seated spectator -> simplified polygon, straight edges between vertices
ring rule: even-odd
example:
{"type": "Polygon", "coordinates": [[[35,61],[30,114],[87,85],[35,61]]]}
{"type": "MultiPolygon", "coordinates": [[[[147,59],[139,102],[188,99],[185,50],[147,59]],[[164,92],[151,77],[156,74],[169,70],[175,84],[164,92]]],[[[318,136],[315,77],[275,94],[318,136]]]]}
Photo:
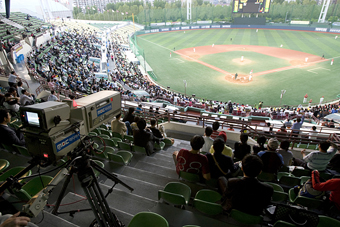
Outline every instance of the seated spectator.
{"type": "Polygon", "coordinates": [[[278,152],[283,158],[283,164],[284,166],[288,166],[292,165],[292,163],[293,155],[291,151],[289,151],[290,142],[287,140],[285,140],[280,143],[280,150],[279,148],[278,152]]]}
{"type": "Polygon", "coordinates": [[[143,112],[142,105],[143,104],[139,104],[138,107],[137,107],[135,112],[138,113],[139,113],[143,112]]]}
{"type": "Polygon", "coordinates": [[[278,130],[276,134],[279,135],[283,136],[287,135],[287,132],[285,124],[284,126],[283,124],[279,130],[278,130]]]}
{"type": "Polygon", "coordinates": [[[284,123],[283,121],[284,126],[289,129],[292,127],[292,123],[288,117],[284,123]]]}
{"type": "Polygon", "coordinates": [[[133,133],[131,126],[131,125],[134,121],[135,116],[133,114],[135,110],[134,107],[129,107],[128,112],[125,116],[124,115],[123,121],[126,125],[127,129],[127,133],[128,135],[132,135],[133,133]]]}
{"type": "Polygon", "coordinates": [[[211,174],[211,178],[216,179],[217,179],[222,176],[228,177],[227,176],[228,174],[236,172],[239,168],[239,166],[238,165],[234,165],[234,163],[231,157],[222,154],[223,149],[224,151],[225,144],[224,140],[220,137],[216,137],[216,138],[213,142],[213,148],[215,152],[212,154],[208,153],[206,155],[208,159],[210,172],[211,174]]]}
{"type": "Polygon", "coordinates": [[[332,207],[330,206],[335,205],[340,212],[340,179],[338,178],[331,179],[326,181],[327,182],[321,182],[320,180],[320,176],[318,170],[314,170],[313,172],[312,170],[312,183],[313,189],[320,191],[331,191],[329,199],[330,203],[327,207],[326,209],[332,207]]]}
{"type": "Polygon", "coordinates": [[[159,139],[155,138],[152,133],[149,129],[146,129],[146,122],[144,119],[140,119],[137,123],[138,129],[133,132],[134,141],[134,145],[140,146],[145,148],[147,155],[149,155],[153,153],[154,151],[154,142],[159,142],[159,139]]]}
{"type": "Polygon", "coordinates": [[[235,156],[233,157],[239,160],[242,160],[246,155],[251,153],[251,149],[250,145],[247,144],[248,139],[248,135],[245,133],[241,133],[240,136],[240,141],[242,142],[236,142],[234,146],[235,150],[233,155],[235,156]]]}
{"type": "MultiPolygon", "coordinates": [[[[148,127],[152,132],[155,137],[161,139],[165,138],[165,136],[164,138],[161,132],[156,126],[156,121],[155,119],[151,119],[150,122],[151,126],[149,127],[148,127]]],[[[172,144],[174,143],[174,139],[170,138],[167,138],[171,140],[172,144]]]]}
{"type": "Polygon", "coordinates": [[[230,125],[230,126],[227,130],[231,131],[235,131],[232,125],[230,125]]]}
{"type": "Polygon", "coordinates": [[[131,127],[133,133],[134,130],[138,130],[137,122],[140,120],[140,117],[136,116],[135,115],[134,122],[131,123],[131,127]]]}
{"type": "Polygon", "coordinates": [[[211,135],[211,137],[213,140],[218,136],[220,132],[218,130],[220,126],[220,123],[217,121],[215,121],[212,125],[213,131],[211,135]]]}
{"type": "Polygon", "coordinates": [[[188,172],[196,174],[198,174],[207,180],[210,180],[211,176],[210,175],[209,165],[207,157],[204,155],[199,154],[200,149],[203,147],[204,143],[204,139],[201,135],[196,135],[191,139],[190,144],[192,148],[190,151],[185,149],[181,149],[180,151],[175,151],[173,154],[174,159],[176,166],[176,171],[178,175],[180,171],[188,172]]]}
{"type": "Polygon", "coordinates": [[[3,104],[5,107],[5,108],[14,112],[19,112],[20,106],[18,103],[20,103],[20,99],[19,97],[15,97],[9,93],[6,93],[5,95],[5,99],[3,104]]]}
{"type": "Polygon", "coordinates": [[[214,140],[211,137],[211,133],[212,135],[213,129],[209,126],[205,128],[205,133],[203,137],[205,142],[201,150],[201,151],[205,152],[209,152],[210,149],[213,144],[214,140]]]}
{"type": "Polygon", "coordinates": [[[35,103],[34,98],[27,90],[24,89],[20,91],[22,92],[20,99],[20,103],[22,106],[31,105],[35,103]]]}
{"type": "Polygon", "coordinates": [[[127,129],[125,123],[121,121],[121,113],[119,113],[114,120],[111,121],[111,128],[112,132],[116,132],[120,134],[123,138],[125,134],[126,136],[127,129]]]}
{"type": "Polygon", "coordinates": [[[330,141],[323,141],[318,144],[319,151],[315,151],[311,152],[307,155],[304,148],[301,152],[303,156],[303,160],[298,159],[294,158],[294,165],[299,166],[301,166],[307,169],[314,170],[323,171],[326,169],[327,165],[332,158],[335,154],[338,149],[337,145],[330,141]]]}
{"type": "Polygon", "coordinates": [[[259,136],[257,139],[257,144],[253,146],[253,153],[256,154],[260,152],[261,151],[265,151],[268,149],[265,147],[266,139],[264,136],[259,136]]]}
{"type": "Polygon", "coordinates": [[[313,140],[317,139],[318,132],[315,130],[317,129],[316,126],[313,126],[312,128],[312,132],[310,132],[308,133],[309,137],[309,139],[315,139],[313,140]]]}
{"type": "MultiPolygon", "coordinates": [[[[227,156],[232,157],[233,153],[231,148],[230,147],[225,145],[223,150],[222,153],[223,154],[227,156]]],[[[221,131],[218,136],[219,137],[214,138],[216,139],[217,138],[221,138],[226,144],[227,138],[226,133],[223,131],[221,131]]],[[[212,145],[209,151],[212,155],[214,153],[214,149],[212,145]]]]}
{"type": "Polygon", "coordinates": [[[261,173],[263,167],[263,163],[261,159],[256,155],[248,155],[243,158],[241,168],[244,174],[244,177],[240,179],[238,178],[232,178],[228,179],[228,180],[224,177],[219,178],[219,188],[222,193],[224,201],[222,205],[226,211],[231,211],[232,209],[236,209],[249,214],[254,215],[261,215],[263,211],[270,203],[273,192],[273,188],[269,185],[258,181],[256,177],[261,173]]]}
{"type": "Polygon", "coordinates": [[[269,173],[277,174],[277,173],[283,164],[284,164],[282,155],[276,152],[276,148],[277,149],[279,145],[279,141],[275,138],[271,138],[268,142],[267,149],[267,151],[262,151],[257,154],[261,159],[263,163],[263,171],[269,173]]]}
{"type": "Polygon", "coordinates": [[[10,145],[14,144],[22,146],[26,145],[25,144],[25,142],[23,134],[8,126],[7,124],[11,122],[11,116],[8,110],[2,109],[0,109],[0,135],[1,133],[0,139],[0,143],[3,144],[10,145]]]}
{"type": "Polygon", "coordinates": [[[48,97],[47,101],[60,101],[58,97],[55,95],[55,91],[53,90],[51,90],[51,93],[48,97]]]}
{"type": "Polygon", "coordinates": [[[18,96],[22,97],[20,96],[23,94],[22,91],[24,89],[22,81],[18,81],[17,86],[17,92],[18,96]]]}

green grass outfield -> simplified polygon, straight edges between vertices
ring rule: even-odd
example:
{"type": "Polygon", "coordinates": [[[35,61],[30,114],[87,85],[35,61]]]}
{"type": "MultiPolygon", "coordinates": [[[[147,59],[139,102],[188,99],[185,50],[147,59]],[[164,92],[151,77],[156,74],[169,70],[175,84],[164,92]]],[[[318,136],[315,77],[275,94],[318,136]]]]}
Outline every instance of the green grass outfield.
{"type": "MultiPolygon", "coordinates": [[[[307,92],[312,101],[317,103],[322,95],[327,100],[335,99],[340,92],[340,38],[334,40],[335,34],[281,30],[271,30],[259,29],[257,34],[255,29],[207,29],[205,30],[194,30],[173,32],[157,33],[138,36],[138,45],[144,49],[146,60],[157,75],[157,83],[175,90],[184,93],[183,79],[187,81],[187,95],[196,94],[197,97],[225,101],[231,100],[235,102],[253,105],[261,100],[266,105],[280,105],[280,94],[282,89],[287,91],[281,104],[297,105],[302,103],[303,97],[307,92]],[[174,53],[169,58],[169,53],[174,47],[178,50],[186,48],[211,45],[221,45],[233,44],[278,47],[282,44],[284,48],[300,51],[320,56],[324,54],[327,59],[334,58],[334,65],[330,66],[330,61],[318,63],[308,67],[291,69],[255,77],[253,82],[246,84],[233,84],[224,79],[225,75],[196,62],[186,60],[174,53]]],[[[198,59],[229,72],[240,70],[249,73],[250,65],[243,68],[235,68],[236,66],[227,62],[238,53],[234,52],[207,55],[198,59]]],[[[252,52],[252,58],[257,60],[256,67],[261,69],[260,71],[287,66],[286,61],[252,52]]]]}

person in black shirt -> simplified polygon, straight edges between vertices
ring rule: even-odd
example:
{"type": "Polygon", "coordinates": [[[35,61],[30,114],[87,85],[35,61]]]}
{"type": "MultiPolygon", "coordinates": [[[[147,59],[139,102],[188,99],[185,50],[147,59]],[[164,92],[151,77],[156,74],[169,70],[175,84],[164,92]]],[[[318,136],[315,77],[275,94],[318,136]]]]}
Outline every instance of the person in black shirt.
{"type": "Polygon", "coordinates": [[[236,142],[234,147],[235,149],[234,154],[234,158],[239,159],[237,160],[242,160],[244,156],[251,153],[251,149],[250,145],[247,144],[248,136],[247,134],[243,133],[241,133],[240,137],[240,141],[242,142],[236,142]]]}

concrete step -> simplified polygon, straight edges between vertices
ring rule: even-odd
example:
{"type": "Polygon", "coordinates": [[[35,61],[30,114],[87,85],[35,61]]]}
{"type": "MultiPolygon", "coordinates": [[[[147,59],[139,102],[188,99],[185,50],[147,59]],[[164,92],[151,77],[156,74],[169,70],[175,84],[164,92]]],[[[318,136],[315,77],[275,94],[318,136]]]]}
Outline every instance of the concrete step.
{"type": "Polygon", "coordinates": [[[38,223],[39,227],[61,227],[59,226],[68,227],[80,227],[80,225],[77,225],[70,222],[58,216],[57,216],[45,211],[43,211],[43,215],[41,212],[37,217],[33,218],[31,218],[31,222],[34,223],[38,223]]]}
{"type": "MultiPolygon", "coordinates": [[[[126,184],[134,189],[132,193],[152,200],[157,201],[158,199],[158,190],[160,190],[164,188],[164,186],[160,185],[158,185],[147,182],[119,174],[120,175],[117,175],[119,180],[126,184]]],[[[111,186],[115,184],[112,180],[108,179],[104,184],[110,187],[113,187],[111,186]]],[[[121,191],[127,190],[122,184],[118,184],[114,187],[117,189],[123,190],[121,191]]]]}
{"type": "Polygon", "coordinates": [[[147,170],[140,169],[134,168],[127,166],[120,174],[128,177],[138,179],[138,180],[152,184],[159,185],[164,187],[167,183],[174,181],[178,181],[178,176],[176,176],[176,178],[167,177],[169,176],[160,175],[156,172],[151,172],[147,170]]]}
{"type": "Polygon", "coordinates": [[[175,179],[178,179],[178,176],[175,170],[175,168],[170,168],[159,165],[154,163],[150,163],[142,161],[139,161],[135,166],[135,168],[147,171],[152,173],[156,173],[159,175],[175,179]]]}
{"type": "Polygon", "coordinates": [[[138,162],[145,162],[150,164],[154,164],[163,167],[168,168],[174,170],[176,169],[175,166],[174,162],[172,158],[173,157],[167,157],[163,155],[163,156],[155,154],[154,156],[146,156],[138,162]]]}
{"type": "MultiPolygon", "coordinates": [[[[71,204],[69,205],[65,206],[61,206],[58,211],[63,212],[72,210],[85,209],[90,208],[90,205],[89,205],[87,200],[83,200],[84,198],[71,192],[69,192],[63,199],[61,203],[61,204],[71,204]],[[81,202],[76,202],[79,201],[81,202]]],[[[75,213],[73,217],[71,216],[67,213],[58,215],[59,217],[68,221],[78,226],[89,226],[95,218],[94,214],[93,214],[92,210],[88,211],[76,213],[75,213]]],[[[117,217],[121,222],[127,225],[131,220],[133,216],[130,213],[122,211],[119,209],[114,209],[109,202],[109,204],[111,210],[117,217]]],[[[55,225],[58,226],[64,226],[62,225],[55,225]]]]}
{"type": "MultiPolygon", "coordinates": [[[[157,203],[155,200],[149,199],[145,197],[132,193],[126,189],[122,190],[115,188],[114,187],[113,191],[106,199],[110,207],[121,211],[127,213],[134,215],[140,212],[149,210],[153,208],[157,203]]],[[[100,187],[105,195],[108,190],[112,187],[110,187],[104,184],[100,184],[100,187]]]]}

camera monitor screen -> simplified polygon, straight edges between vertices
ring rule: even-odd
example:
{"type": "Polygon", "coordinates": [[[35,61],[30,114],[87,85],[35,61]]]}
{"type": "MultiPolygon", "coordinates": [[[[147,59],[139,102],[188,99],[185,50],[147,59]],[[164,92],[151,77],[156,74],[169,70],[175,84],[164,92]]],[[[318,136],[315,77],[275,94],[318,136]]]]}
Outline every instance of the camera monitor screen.
{"type": "Polygon", "coordinates": [[[38,113],[32,112],[26,112],[27,123],[31,126],[35,126],[40,127],[40,125],[38,113]]]}

